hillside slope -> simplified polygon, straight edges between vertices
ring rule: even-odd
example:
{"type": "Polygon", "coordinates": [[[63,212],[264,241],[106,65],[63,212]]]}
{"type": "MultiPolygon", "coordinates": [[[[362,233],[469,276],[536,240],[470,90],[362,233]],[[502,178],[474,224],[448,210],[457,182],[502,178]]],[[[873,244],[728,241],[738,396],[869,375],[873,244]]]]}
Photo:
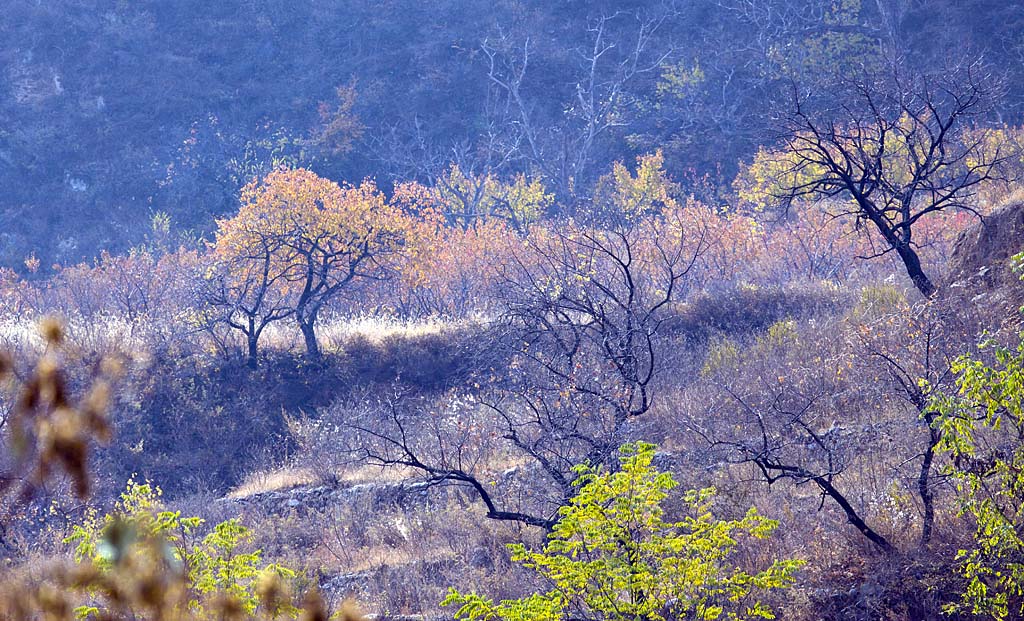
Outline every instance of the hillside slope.
{"type": "MultiPolygon", "coordinates": [[[[662,147],[674,171],[728,176],[764,135],[767,106],[788,78],[812,79],[837,61],[833,54],[866,61],[890,46],[930,64],[940,49],[989,49],[1011,78],[1021,69],[1014,59],[1024,8],[1013,3],[931,1],[883,16],[875,4],[772,0],[774,12],[745,12],[743,3],[529,2],[524,0],[424,2],[409,0],[374,2],[195,1],[59,0],[9,3],[0,20],[0,266],[21,268],[24,257],[34,251],[45,266],[91,258],[101,249],[117,250],[144,240],[155,212],[168,212],[176,229],[207,233],[214,217],[231,211],[237,189],[254,173],[281,159],[304,162],[334,179],[420,175],[454,157],[483,163],[521,139],[522,114],[487,76],[492,66],[483,42],[493,51],[496,69],[523,67],[522,49],[530,52],[521,93],[529,121],[550,143],[506,161],[506,172],[536,166],[535,155],[556,167],[579,154],[576,138],[589,124],[579,95],[616,99],[601,123],[608,123],[571,177],[583,189],[614,160],[662,147]],[[348,111],[352,135],[323,143],[323,112],[348,111]],[[641,60],[654,68],[623,79],[642,30],[647,36],[641,60]],[[809,30],[795,4],[826,20],[809,30]],[[594,68],[585,59],[599,41],[608,48],[594,68]],[[338,86],[351,87],[351,109],[337,99],[338,86]]],[[[1013,118],[1019,87],[1010,90],[1006,119],[1013,118]]]]}

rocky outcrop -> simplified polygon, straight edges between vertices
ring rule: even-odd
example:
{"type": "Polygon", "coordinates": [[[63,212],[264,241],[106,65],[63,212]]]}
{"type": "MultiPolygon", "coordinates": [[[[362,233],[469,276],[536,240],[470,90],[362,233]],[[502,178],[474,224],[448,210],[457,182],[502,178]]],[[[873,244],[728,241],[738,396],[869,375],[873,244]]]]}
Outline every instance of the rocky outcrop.
{"type": "Polygon", "coordinates": [[[428,484],[417,481],[396,483],[367,483],[349,486],[338,486],[328,485],[295,487],[290,489],[264,492],[236,498],[224,498],[217,502],[258,511],[270,515],[294,512],[305,514],[324,511],[332,507],[342,505],[362,507],[371,510],[390,506],[409,507],[417,505],[421,506],[428,503],[428,484]]]}
{"type": "Polygon", "coordinates": [[[995,330],[1018,330],[1022,325],[1021,307],[1024,303],[1024,283],[1020,279],[1021,274],[1013,270],[1013,256],[1024,251],[1024,200],[1015,200],[1002,206],[960,235],[950,262],[950,271],[937,296],[937,301],[952,312],[971,319],[979,327],[995,330]]]}

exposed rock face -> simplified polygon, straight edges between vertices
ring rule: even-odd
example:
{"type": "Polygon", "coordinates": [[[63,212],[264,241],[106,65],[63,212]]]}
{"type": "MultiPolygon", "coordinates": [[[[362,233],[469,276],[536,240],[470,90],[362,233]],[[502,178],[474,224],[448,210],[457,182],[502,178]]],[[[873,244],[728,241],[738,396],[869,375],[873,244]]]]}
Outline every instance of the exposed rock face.
{"type": "Polygon", "coordinates": [[[1020,310],[1024,302],[1024,283],[1020,279],[1021,274],[1013,270],[1012,257],[1024,251],[1024,200],[1015,200],[1004,205],[963,233],[958,240],[950,264],[950,272],[939,293],[937,300],[948,308],[990,329],[1018,329],[1024,324],[1020,310]]]}

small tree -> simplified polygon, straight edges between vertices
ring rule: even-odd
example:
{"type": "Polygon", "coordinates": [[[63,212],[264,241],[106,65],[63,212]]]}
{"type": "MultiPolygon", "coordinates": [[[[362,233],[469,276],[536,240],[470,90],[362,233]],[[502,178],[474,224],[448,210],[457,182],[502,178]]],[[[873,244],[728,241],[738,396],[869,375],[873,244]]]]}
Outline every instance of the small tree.
{"type": "Polygon", "coordinates": [[[1009,158],[1009,147],[990,141],[988,132],[975,128],[982,120],[995,89],[980,65],[972,64],[945,72],[940,76],[906,76],[899,70],[841,83],[839,87],[849,94],[838,103],[812,102],[800,97],[783,122],[780,150],[762,151],[738,182],[741,198],[760,204],[767,195],[787,205],[795,200],[833,200],[835,216],[851,216],[875,230],[882,240],[879,255],[896,252],[914,285],[927,298],[937,289],[923,268],[913,234],[920,221],[946,211],[975,211],[974,198],[987,182],[1000,180],[1002,164],[1009,158]]]}
{"type": "Polygon", "coordinates": [[[727,563],[742,537],[768,539],[778,523],[764,517],[752,508],[740,520],[718,520],[709,511],[714,489],[687,491],[683,499],[691,514],[677,522],[666,521],[662,504],[677,484],[671,474],[657,471],[652,465],[654,445],[641,443],[624,445],[620,450],[621,470],[613,473],[585,465],[577,468],[577,494],[562,510],[542,552],[531,552],[522,544],[509,545],[513,560],[537,572],[552,587],[549,591],[498,603],[484,597],[451,589],[442,606],[459,605],[455,619],[521,621],[592,620],[738,619],[775,618],[770,609],[754,598],[756,591],[788,587],[802,561],[779,559],[763,570],[751,574],[727,563]]]}
{"type": "Polygon", "coordinates": [[[483,370],[484,389],[474,392],[481,424],[537,469],[522,469],[512,478],[532,490],[529,501],[487,485],[482,463],[465,460],[465,443],[444,429],[417,424],[435,438],[425,443],[404,429],[417,414],[399,400],[381,409],[379,415],[366,412],[346,420],[346,442],[354,456],[376,465],[414,468],[434,483],[445,481],[472,487],[487,508],[487,517],[551,528],[556,511],[574,495],[572,466],[583,462],[614,465],[618,447],[629,438],[630,429],[652,408],[664,369],[663,324],[670,316],[672,304],[684,298],[711,244],[710,222],[715,213],[701,204],[674,199],[676,188],[664,171],[660,154],[639,158],[635,174],[620,164],[602,184],[588,221],[568,220],[536,224],[521,243],[509,245],[509,255],[497,271],[496,288],[499,313],[496,348],[515,372],[509,376],[483,370]]]}
{"type": "Polygon", "coordinates": [[[258,341],[269,324],[292,316],[294,309],[287,295],[286,272],[275,266],[275,255],[282,250],[281,243],[267,235],[255,235],[245,239],[245,245],[239,243],[231,236],[222,236],[207,258],[196,281],[201,290],[200,294],[207,304],[216,309],[215,319],[242,333],[247,343],[247,363],[250,368],[256,368],[258,359],[258,341]]]}
{"type": "Polygon", "coordinates": [[[535,178],[528,178],[522,174],[517,175],[509,182],[503,182],[493,174],[482,175],[464,172],[458,165],[452,164],[444,175],[438,175],[432,192],[449,222],[466,229],[480,221],[494,218],[506,221],[517,232],[524,233],[529,226],[545,214],[552,204],[553,196],[547,192],[542,182],[535,178]]]}
{"type": "MultiPolygon", "coordinates": [[[[218,222],[217,249],[234,269],[239,283],[255,282],[255,289],[242,285],[243,297],[266,300],[268,296],[251,294],[267,286],[288,298],[310,356],[316,360],[321,355],[314,328],[325,306],[356,280],[383,278],[390,273],[388,258],[402,247],[409,224],[408,217],[388,202],[372,181],[364,181],[361,185],[343,187],[306,169],[281,169],[271,173],[261,182],[253,181],[242,190],[242,205],[236,217],[218,222]]],[[[265,311],[256,316],[273,316],[273,312],[265,311]]]]}

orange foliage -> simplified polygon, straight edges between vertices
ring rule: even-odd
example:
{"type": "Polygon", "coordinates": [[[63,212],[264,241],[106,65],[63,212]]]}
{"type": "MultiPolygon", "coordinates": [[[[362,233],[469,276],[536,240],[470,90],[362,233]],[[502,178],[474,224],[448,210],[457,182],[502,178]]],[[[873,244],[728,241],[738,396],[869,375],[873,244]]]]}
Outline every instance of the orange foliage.
{"type": "Polygon", "coordinates": [[[332,299],[357,281],[383,279],[393,275],[396,257],[408,243],[411,232],[417,228],[414,217],[388,200],[372,181],[366,180],[357,186],[342,186],[305,169],[280,169],[271,173],[261,182],[255,180],[242,189],[240,211],[232,218],[219,221],[214,254],[227,268],[229,285],[245,296],[256,295],[248,312],[249,317],[262,314],[258,307],[268,293],[290,306],[312,355],[319,356],[314,327],[321,312],[332,299]],[[254,289],[247,284],[255,277],[259,281],[254,289]]]}
{"type": "Polygon", "coordinates": [[[224,257],[248,257],[256,249],[271,247],[273,260],[270,268],[283,275],[282,284],[300,296],[307,285],[315,290],[330,290],[358,277],[380,277],[387,264],[384,258],[402,247],[410,225],[409,217],[387,201],[372,181],[367,180],[358,186],[341,186],[304,169],[274,171],[262,183],[252,182],[242,189],[242,205],[237,215],[219,222],[214,252],[224,257]]]}
{"type": "MultiPolygon", "coordinates": [[[[699,250],[678,295],[741,284],[782,285],[794,279],[843,281],[876,264],[863,261],[883,251],[852,216],[835,216],[820,205],[794,202],[785,216],[773,217],[765,211],[737,212],[679,198],[679,187],[668,178],[660,153],[639,158],[633,170],[619,163],[600,181],[591,210],[579,221],[511,219],[499,212],[478,211],[475,217],[452,221],[451,197],[444,191],[416,183],[398,184],[389,199],[370,181],[344,186],[303,169],[279,169],[243,188],[239,213],[218,223],[216,239],[206,254],[184,249],[166,254],[140,247],[120,256],[104,252],[94,263],[62,267],[50,279],[26,282],[11,270],[0,270],[0,312],[14,314],[59,312],[70,318],[119,317],[133,327],[146,322],[148,332],[183,333],[214,321],[234,326],[252,318],[256,338],[264,322],[293,318],[310,330],[320,312],[337,304],[341,290],[350,292],[351,311],[377,310],[409,316],[464,317],[493,311],[503,279],[541,254],[523,251],[588,233],[628,234],[635,261],[655,267],[664,262],[657,253],[699,250]]],[[[914,236],[923,258],[936,272],[948,259],[959,233],[976,221],[971,213],[955,210],[918,221],[914,236]]],[[[589,275],[565,273],[566,285],[589,275]]],[[[546,196],[539,185],[531,196],[546,196]]]]}
{"type": "Polygon", "coordinates": [[[461,316],[486,310],[493,293],[500,266],[509,256],[511,245],[519,243],[519,238],[509,221],[499,217],[480,217],[461,226],[446,226],[445,211],[437,193],[420,184],[408,183],[396,187],[392,202],[408,213],[417,214],[411,219],[406,247],[393,266],[398,278],[372,286],[363,301],[364,305],[396,312],[404,316],[461,316]]]}

